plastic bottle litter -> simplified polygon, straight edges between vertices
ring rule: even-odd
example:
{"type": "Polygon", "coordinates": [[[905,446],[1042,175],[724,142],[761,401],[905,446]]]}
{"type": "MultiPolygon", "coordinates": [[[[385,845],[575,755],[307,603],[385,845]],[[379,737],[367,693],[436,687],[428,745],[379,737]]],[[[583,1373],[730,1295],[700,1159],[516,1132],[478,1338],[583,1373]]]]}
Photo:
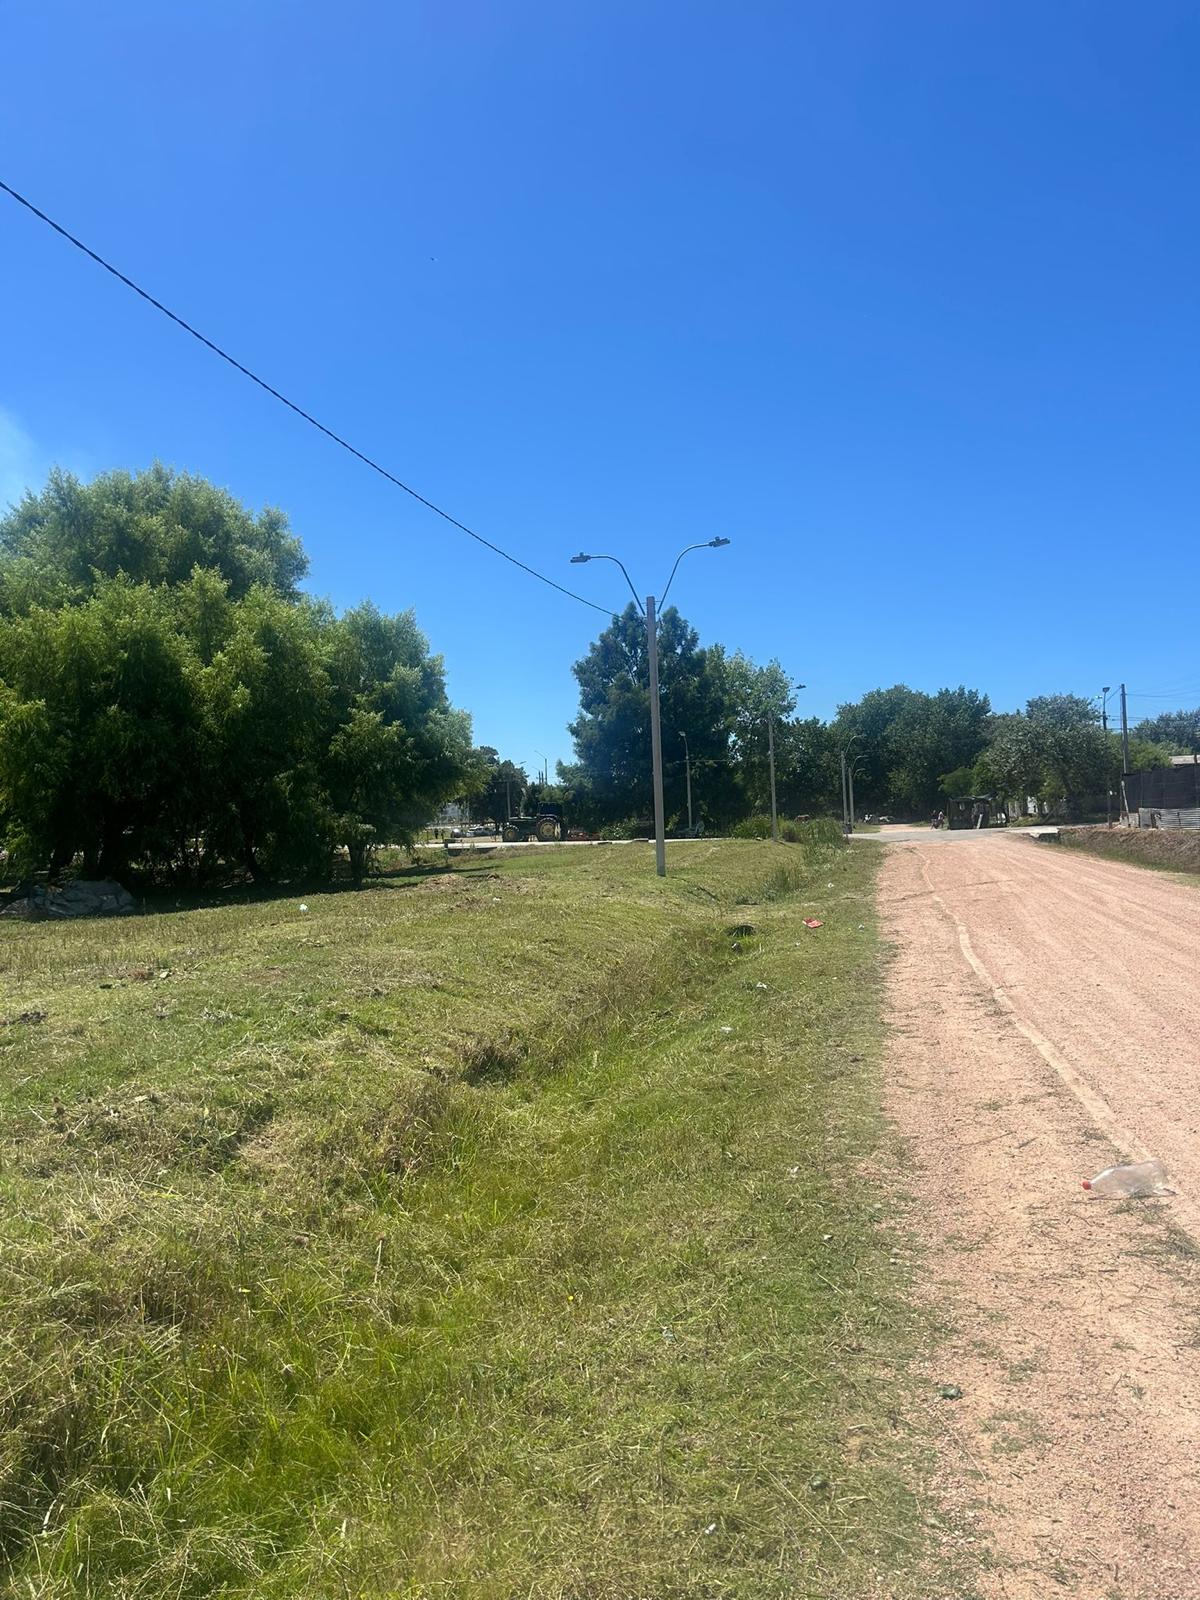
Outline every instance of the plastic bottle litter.
{"type": "Polygon", "coordinates": [[[1166,1185],[1166,1173],[1162,1162],[1158,1158],[1136,1163],[1111,1167],[1083,1182],[1083,1189],[1100,1197],[1118,1197],[1141,1196],[1172,1193],[1166,1185]]]}

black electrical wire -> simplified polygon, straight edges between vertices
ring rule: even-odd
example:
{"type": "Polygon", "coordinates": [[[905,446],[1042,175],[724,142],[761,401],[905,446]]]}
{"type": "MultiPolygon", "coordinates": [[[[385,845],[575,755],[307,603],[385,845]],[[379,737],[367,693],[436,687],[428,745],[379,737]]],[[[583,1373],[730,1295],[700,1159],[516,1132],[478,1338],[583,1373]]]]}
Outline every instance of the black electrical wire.
{"type": "Polygon", "coordinates": [[[523,562],[466,525],[403,481],[313,416],[195,328],[1,179],[0,189],[76,248],[224,361],[365,465],[467,536],[542,583],[606,616],[617,613],[572,591],[523,562]]]}

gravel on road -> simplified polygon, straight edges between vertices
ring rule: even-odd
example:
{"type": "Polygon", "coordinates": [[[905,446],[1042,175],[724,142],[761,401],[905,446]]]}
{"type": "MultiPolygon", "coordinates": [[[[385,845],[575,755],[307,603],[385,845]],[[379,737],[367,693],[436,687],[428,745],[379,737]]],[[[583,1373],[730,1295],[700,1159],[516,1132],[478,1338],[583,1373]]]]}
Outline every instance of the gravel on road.
{"type": "Polygon", "coordinates": [[[907,1180],[918,1247],[917,1289],[947,1330],[928,1360],[929,1423],[941,1445],[941,1489],[965,1537],[983,1534],[996,1557],[979,1577],[979,1593],[1000,1600],[1043,1600],[1050,1594],[1111,1600],[1200,1600],[1200,889],[1147,871],[997,832],[892,842],[881,876],[880,910],[894,954],[889,973],[889,1110],[912,1155],[907,1180]],[[1113,1202],[1088,1197],[1080,1180],[1116,1160],[1160,1156],[1176,1194],[1161,1199],[1113,1202]],[[963,1391],[951,1406],[937,1392],[947,1383],[963,1391]]]}

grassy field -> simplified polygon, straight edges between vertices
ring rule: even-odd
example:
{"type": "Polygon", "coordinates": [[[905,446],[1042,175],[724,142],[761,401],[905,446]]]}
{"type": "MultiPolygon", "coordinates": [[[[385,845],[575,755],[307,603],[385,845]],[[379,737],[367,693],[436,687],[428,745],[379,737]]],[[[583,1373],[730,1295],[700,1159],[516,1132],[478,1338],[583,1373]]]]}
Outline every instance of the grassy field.
{"type": "Polygon", "coordinates": [[[869,891],[875,853],[725,843],[676,848],[664,883],[643,846],[499,856],[373,882],[366,890],[215,904],[99,924],[6,925],[0,933],[3,1249],[0,1528],[10,1593],[37,1597],[382,1596],[560,1600],[761,1600],[901,1594],[923,1551],[902,1373],[914,1330],[878,1191],[859,1171],[876,1148],[877,942],[869,891]]]}

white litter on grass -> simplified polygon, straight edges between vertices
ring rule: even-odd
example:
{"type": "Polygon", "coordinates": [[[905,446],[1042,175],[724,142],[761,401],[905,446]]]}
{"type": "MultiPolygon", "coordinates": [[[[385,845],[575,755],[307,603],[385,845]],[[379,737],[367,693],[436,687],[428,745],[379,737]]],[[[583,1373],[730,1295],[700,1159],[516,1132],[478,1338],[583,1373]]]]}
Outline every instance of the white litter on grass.
{"type": "Polygon", "coordinates": [[[307,913],[309,909],[308,905],[302,902],[299,906],[299,911],[302,913],[307,913]]]}
{"type": "Polygon", "coordinates": [[[798,1165],[788,1168],[788,1177],[796,1177],[800,1171],[800,1167],[798,1165]]]}
{"type": "Polygon", "coordinates": [[[733,1033],[733,1027],[727,1025],[721,1027],[720,1031],[724,1034],[728,1035],[733,1033]]]}
{"type": "Polygon", "coordinates": [[[768,986],[765,982],[757,982],[755,986],[757,990],[767,990],[768,986]]]}
{"type": "Polygon", "coordinates": [[[717,1531],[718,1524],[714,1522],[705,1527],[704,1531],[705,1535],[710,1535],[717,1531]]]}

